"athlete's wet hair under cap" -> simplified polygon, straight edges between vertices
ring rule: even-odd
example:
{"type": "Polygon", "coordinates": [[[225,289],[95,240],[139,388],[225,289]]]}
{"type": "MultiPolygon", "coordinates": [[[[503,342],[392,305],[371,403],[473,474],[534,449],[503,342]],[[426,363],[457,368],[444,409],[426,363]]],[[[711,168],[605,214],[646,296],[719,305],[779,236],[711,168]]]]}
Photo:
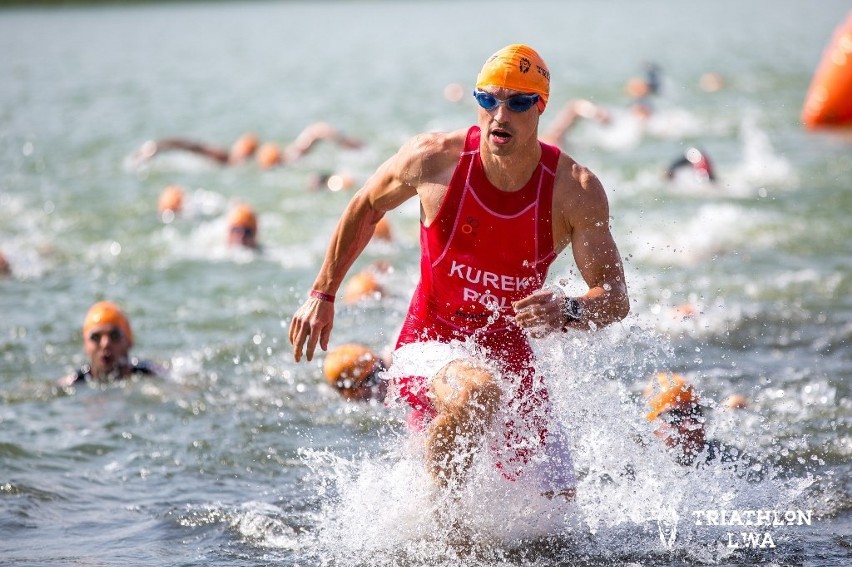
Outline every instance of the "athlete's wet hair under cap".
{"type": "Polygon", "coordinates": [[[535,50],[525,44],[512,44],[501,49],[488,58],[477,77],[476,88],[481,89],[487,87],[504,88],[525,93],[537,93],[540,97],[539,109],[542,113],[549,97],[550,73],[542,58],[535,50]]]}

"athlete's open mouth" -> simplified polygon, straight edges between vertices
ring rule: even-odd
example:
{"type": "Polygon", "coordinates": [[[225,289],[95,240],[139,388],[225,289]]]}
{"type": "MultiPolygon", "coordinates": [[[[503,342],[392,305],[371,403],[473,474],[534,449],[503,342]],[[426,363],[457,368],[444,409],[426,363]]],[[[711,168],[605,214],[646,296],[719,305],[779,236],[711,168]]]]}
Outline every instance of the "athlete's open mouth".
{"type": "Polygon", "coordinates": [[[510,139],[511,138],[511,134],[504,130],[500,129],[494,129],[496,130],[492,130],[492,135],[499,138],[506,140],[510,139]]]}

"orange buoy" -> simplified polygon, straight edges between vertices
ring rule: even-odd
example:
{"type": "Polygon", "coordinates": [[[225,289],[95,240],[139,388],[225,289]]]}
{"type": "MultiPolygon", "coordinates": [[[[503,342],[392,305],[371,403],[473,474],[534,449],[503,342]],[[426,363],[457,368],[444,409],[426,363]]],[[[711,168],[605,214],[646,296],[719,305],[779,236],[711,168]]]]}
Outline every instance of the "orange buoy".
{"type": "Polygon", "coordinates": [[[852,125],[852,12],[844,22],[838,26],[817,67],[804,102],[801,119],[804,125],[811,129],[823,127],[852,125]]]}

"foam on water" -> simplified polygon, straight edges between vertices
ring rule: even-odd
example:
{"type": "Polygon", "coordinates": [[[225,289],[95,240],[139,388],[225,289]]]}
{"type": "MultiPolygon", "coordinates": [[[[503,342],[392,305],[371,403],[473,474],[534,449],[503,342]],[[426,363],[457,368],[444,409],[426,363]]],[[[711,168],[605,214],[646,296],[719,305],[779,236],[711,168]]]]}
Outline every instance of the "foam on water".
{"type": "MultiPolygon", "coordinates": [[[[549,427],[562,429],[570,441],[578,482],[575,502],[544,498],[536,482],[523,478],[509,482],[496,471],[489,450],[481,450],[474,459],[469,482],[449,493],[436,488],[423,465],[423,433],[391,435],[383,439],[380,450],[345,459],[327,451],[304,451],[303,456],[324,503],[317,520],[316,553],[345,563],[394,564],[410,562],[440,565],[485,565],[546,541],[557,541],[563,550],[590,560],[613,555],[636,558],[674,553],[698,561],[716,561],[730,554],[723,527],[696,525],[696,510],[789,510],[797,507],[814,478],[789,479],[768,462],[755,459],[746,467],[712,462],[699,468],[680,466],[653,433],[639,393],[650,368],[665,368],[670,356],[666,339],[636,324],[612,327],[591,335],[576,333],[569,337],[549,337],[535,341],[539,372],[546,377],[553,408],[549,427]]],[[[748,428],[769,436],[762,419],[753,418],[748,428]]],[[[424,369],[433,366],[429,352],[422,353],[424,369]]],[[[730,420],[709,432],[733,428],[730,420]]]]}

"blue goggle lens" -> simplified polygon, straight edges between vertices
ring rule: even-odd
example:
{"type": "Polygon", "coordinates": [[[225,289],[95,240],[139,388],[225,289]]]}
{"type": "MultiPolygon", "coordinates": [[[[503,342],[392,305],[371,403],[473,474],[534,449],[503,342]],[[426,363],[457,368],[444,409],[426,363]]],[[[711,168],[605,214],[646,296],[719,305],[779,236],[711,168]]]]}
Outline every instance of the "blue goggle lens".
{"type": "Polygon", "coordinates": [[[514,112],[525,112],[531,108],[540,98],[538,94],[526,95],[515,95],[503,100],[487,92],[476,90],[473,94],[480,106],[487,111],[495,110],[501,104],[505,104],[508,109],[514,112]]]}

